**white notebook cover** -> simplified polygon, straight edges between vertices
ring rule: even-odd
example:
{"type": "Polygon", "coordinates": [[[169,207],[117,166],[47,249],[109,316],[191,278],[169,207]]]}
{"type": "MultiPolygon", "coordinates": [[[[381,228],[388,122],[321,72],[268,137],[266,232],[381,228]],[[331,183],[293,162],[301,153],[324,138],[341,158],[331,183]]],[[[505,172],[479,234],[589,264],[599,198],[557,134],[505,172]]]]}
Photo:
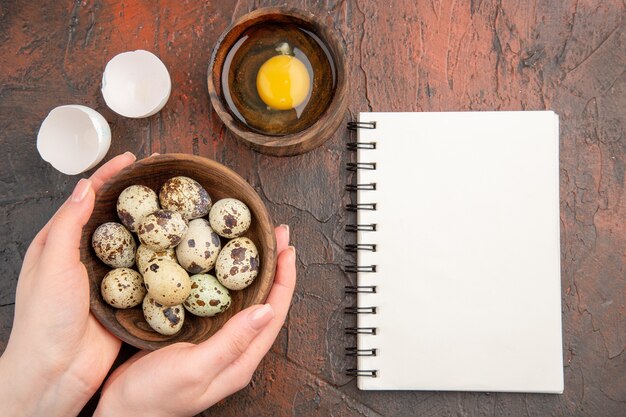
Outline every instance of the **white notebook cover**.
{"type": "Polygon", "coordinates": [[[358,162],[376,162],[376,170],[358,170],[358,183],[377,183],[376,191],[358,191],[358,203],[376,203],[377,211],[358,211],[358,224],[377,224],[375,232],[359,232],[357,243],[376,243],[376,252],[358,251],[358,265],[376,265],[375,273],[358,273],[358,285],[376,285],[376,294],[359,294],[357,304],[361,307],[376,306],[376,314],[358,314],[358,326],[377,328],[376,335],[358,335],[359,349],[376,348],[376,357],[358,357],[358,369],[376,371],[376,377],[358,377],[358,388],[366,390],[434,390],[562,393],[564,384],[562,358],[559,220],[559,147],[558,116],[550,111],[522,112],[370,113],[360,113],[360,122],[376,121],[376,130],[358,129],[360,142],[376,142],[376,150],[359,149],[358,162]]]}

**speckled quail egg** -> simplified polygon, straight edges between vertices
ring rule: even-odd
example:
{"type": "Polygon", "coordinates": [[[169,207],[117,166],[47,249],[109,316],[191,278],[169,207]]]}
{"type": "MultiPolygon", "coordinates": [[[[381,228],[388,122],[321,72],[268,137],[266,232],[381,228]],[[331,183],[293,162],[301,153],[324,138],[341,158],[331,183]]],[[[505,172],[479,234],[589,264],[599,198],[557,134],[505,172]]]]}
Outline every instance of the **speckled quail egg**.
{"type": "Polygon", "coordinates": [[[123,190],[119,196],[117,202],[117,212],[120,219],[125,226],[132,232],[136,232],[139,224],[145,216],[159,209],[158,196],[153,190],[146,186],[142,185],[133,185],[123,190]]]}
{"type": "Polygon", "coordinates": [[[179,212],[163,209],[148,215],[141,221],[137,229],[137,232],[140,242],[149,248],[155,251],[159,251],[174,247],[180,243],[188,228],[188,223],[179,212]]]}
{"type": "Polygon", "coordinates": [[[217,278],[209,274],[197,274],[190,277],[191,281],[191,290],[190,294],[183,304],[186,309],[192,314],[203,317],[209,317],[214,316],[228,309],[231,304],[231,297],[227,288],[221,285],[217,278]]]}
{"type": "Polygon", "coordinates": [[[145,319],[152,329],[161,334],[166,335],[174,335],[182,328],[185,316],[185,310],[182,305],[165,306],[160,303],[149,294],[147,294],[143,300],[143,313],[145,319]]]}
{"type": "Polygon", "coordinates": [[[211,207],[211,200],[207,191],[196,181],[190,178],[182,176],[178,176],[170,179],[164,183],[159,193],[159,198],[162,208],[176,211],[182,214],[184,218],[188,220],[202,217],[208,214],[211,207]]]}
{"type": "Polygon", "coordinates": [[[221,243],[218,235],[211,228],[208,221],[204,219],[196,219],[189,222],[189,227],[187,232],[181,242],[176,248],[176,254],[179,264],[190,273],[199,273],[206,272],[214,267],[218,254],[221,248],[221,243]]]}
{"type": "Polygon", "coordinates": [[[92,236],[92,246],[98,258],[108,265],[114,268],[128,267],[132,267],[135,261],[136,244],[132,235],[122,224],[114,222],[108,222],[99,226],[94,232],[92,236]]]}
{"type": "Polygon", "coordinates": [[[128,268],[117,268],[108,272],[103,279],[101,283],[101,292],[104,299],[107,303],[113,307],[123,309],[134,307],[141,303],[147,291],[145,289],[142,276],[136,271],[128,268]]]}
{"type": "Polygon", "coordinates": [[[233,198],[226,198],[217,201],[210,210],[209,219],[211,226],[219,235],[228,238],[233,238],[241,236],[247,231],[251,224],[251,213],[247,206],[242,202],[233,198]]]}
{"type": "Polygon", "coordinates": [[[171,248],[166,249],[159,251],[155,251],[142,244],[140,244],[137,249],[136,254],[136,265],[139,272],[143,274],[148,267],[150,262],[159,259],[163,259],[170,260],[177,263],[177,259],[175,253],[175,249],[171,248]]]}
{"type": "Polygon", "coordinates": [[[191,282],[188,274],[181,266],[174,262],[164,259],[152,261],[143,275],[145,286],[148,292],[155,300],[164,305],[169,306],[183,303],[189,295],[190,291],[191,282]]]}
{"type": "Polygon", "coordinates": [[[232,240],[227,243],[219,254],[216,263],[216,275],[221,284],[227,288],[233,290],[240,290],[250,285],[257,276],[259,268],[259,257],[257,249],[254,243],[249,239],[245,237],[240,237],[232,240]]]}

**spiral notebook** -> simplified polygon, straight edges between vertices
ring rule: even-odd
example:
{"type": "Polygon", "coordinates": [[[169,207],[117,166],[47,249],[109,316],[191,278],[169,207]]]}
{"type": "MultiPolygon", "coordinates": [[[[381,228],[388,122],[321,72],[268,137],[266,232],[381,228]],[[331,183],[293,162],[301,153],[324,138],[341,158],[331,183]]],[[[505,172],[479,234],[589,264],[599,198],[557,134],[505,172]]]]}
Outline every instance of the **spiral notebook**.
{"type": "Polygon", "coordinates": [[[563,393],[559,224],[559,137],[558,116],[550,111],[519,112],[377,113],[361,113],[358,121],[348,125],[357,132],[357,141],[348,145],[358,155],[348,168],[356,172],[356,182],[347,187],[356,194],[347,209],[357,211],[357,224],[348,225],[346,229],[358,235],[346,249],[357,253],[357,265],[348,265],[347,271],[357,273],[357,285],[348,287],[347,292],[356,294],[356,306],[345,309],[348,314],[357,314],[357,327],[346,329],[357,337],[356,346],[348,349],[346,354],[357,357],[357,368],[348,370],[362,390],[435,390],[563,393]]]}

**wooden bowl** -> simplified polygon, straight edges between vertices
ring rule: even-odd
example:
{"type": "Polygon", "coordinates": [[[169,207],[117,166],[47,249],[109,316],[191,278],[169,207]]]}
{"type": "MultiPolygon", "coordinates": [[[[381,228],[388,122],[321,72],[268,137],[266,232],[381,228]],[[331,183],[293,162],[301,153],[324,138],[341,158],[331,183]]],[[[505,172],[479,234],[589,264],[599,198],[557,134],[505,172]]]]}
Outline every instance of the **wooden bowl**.
{"type": "MultiPolygon", "coordinates": [[[[287,156],[305,153],[319,146],[331,137],[342,123],[347,106],[347,75],[342,44],[331,30],[320,23],[321,19],[308,12],[285,7],[259,9],[245,15],[231,25],[219,38],[214,48],[208,70],[208,89],[212,106],[224,124],[236,137],[255,150],[266,154],[278,156],[287,156]],[[267,135],[253,130],[232,115],[225,100],[222,87],[222,70],[228,53],[241,36],[243,32],[255,25],[266,23],[290,23],[306,29],[318,36],[327,48],[334,62],[336,74],[335,90],[332,99],[317,121],[307,128],[296,133],[281,136],[267,135]]],[[[317,103],[310,103],[306,106],[315,105],[317,103]]]]}
{"type": "Polygon", "coordinates": [[[262,201],[252,187],[237,173],[214,161],[200,157],[182,154],[169,154],[155,156],[141,160],[126,168],[102,186],[97,195],[93,214],[84,228],[81,240],[81,259],[87,270],[90,283],[90,309],[104,327],[120,339],[140,349],[153,350],[178,342],[200,343],[210,337],[225,324],[228,319],[246,307],[265,302],[273,283],[276,264],[276,244],[273,224],[262,201]],[[245,235],[254,242],[259,252],[260,266],[259,273],[252,285],[240,291],[231,291],[232,301],[230,308],[215,317],[197,317],[186,311],[184,324],[180,332],[172,336],[161,335],[152,330],[144,319],[141,305],[131,309],[122,310],[111,307],[103,299],[100,292],[100,284],[105,274],[111,269],[97,258],[91,246],[91,235],[100,224],[111,221],[120,222],[116,210],[117,197],[127,187],[135,184],[146,185],[157,192],[168,178],[181,175],[196,179],[209,193],[213,202],[226,197],[238,198],[248,206],[252,214],[252,225],[245,235]]]}

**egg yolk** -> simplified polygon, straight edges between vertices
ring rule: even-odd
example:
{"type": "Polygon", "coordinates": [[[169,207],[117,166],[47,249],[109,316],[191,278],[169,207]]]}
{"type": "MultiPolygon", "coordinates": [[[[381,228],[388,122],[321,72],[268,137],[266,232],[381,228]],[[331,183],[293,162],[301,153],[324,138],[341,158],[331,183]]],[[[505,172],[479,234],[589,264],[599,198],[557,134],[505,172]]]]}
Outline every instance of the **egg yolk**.
{"type": "Polygon", "coordinates": [[[310,78],[306,66],[297,58],[290,55],[277,55],[267,60],[260,68],[257,75],[256,84],[258,93],[263,102],[271,108],[277,110],[288,110],[296,107],[302,103],[308,96],[310,88],[310,78]]]}

